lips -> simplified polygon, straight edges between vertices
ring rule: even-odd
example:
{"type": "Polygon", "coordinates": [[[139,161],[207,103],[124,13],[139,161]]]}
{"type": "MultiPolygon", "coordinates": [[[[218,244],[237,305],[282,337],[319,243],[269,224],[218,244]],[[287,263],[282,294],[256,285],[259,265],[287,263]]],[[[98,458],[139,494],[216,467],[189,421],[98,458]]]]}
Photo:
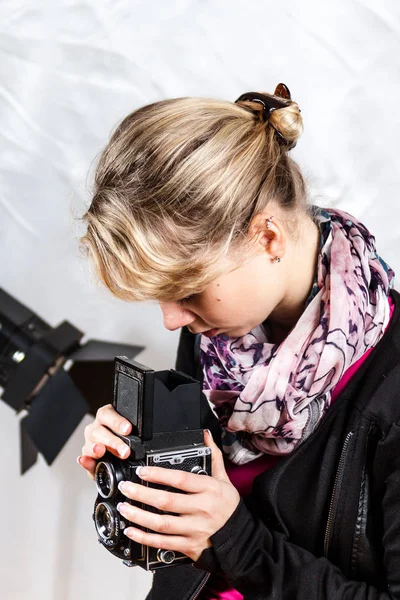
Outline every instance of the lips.
{"type": "Polygon", "coordinates": [[[201,334],[209,338],[215,336],[217,334],[218,330],[219,329],[215,328],[204,332],[201,334]]]}
{"type": "Polygon", "coordinates": [[[200,334],[205,336],[208,337],[212,337],[216,335],[219,330],[218,328],[214,328],[204,331],[194,331],[188,326],[189,331],[194,334],[196,335],[200,334]]]}

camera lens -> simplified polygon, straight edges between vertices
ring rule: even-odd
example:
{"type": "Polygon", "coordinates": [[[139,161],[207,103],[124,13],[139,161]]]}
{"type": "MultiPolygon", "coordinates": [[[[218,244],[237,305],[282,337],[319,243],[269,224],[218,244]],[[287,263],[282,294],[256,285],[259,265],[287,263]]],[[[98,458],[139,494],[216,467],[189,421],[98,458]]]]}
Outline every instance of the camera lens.
{"type": "Polygon", "coordinates": [[[102,502],[97,505],[95,512],[95,524],[97,531],[100,536],[104,541],[113,540],[116,530],[118,515],[114,508],[106,502],[102,502]]]}
{"type": "Polygon", "coordinates": [[[98,491],[100,495],[104,498],[110,498],[114,492],[116,488],[116,479],[115,472],[111,464],[106,462],[100,461],[96,467],[95,476],[95,480],[98,491]]]}

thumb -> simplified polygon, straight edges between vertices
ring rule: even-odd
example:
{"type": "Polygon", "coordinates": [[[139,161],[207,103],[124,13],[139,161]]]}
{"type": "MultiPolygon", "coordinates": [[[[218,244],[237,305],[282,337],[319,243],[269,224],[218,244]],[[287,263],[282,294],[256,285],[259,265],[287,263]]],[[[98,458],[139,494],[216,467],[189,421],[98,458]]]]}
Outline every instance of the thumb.
{"type": "Polygon", "coordinates": [[[211,448],[212,470],[212,476],[218,479],[226,481],[230,481],[225,469],[223,455],[219,447],[215,443],[212,437],[210,430],[206,429],[204,431],[204,441],[206,446],[211,448]]]}

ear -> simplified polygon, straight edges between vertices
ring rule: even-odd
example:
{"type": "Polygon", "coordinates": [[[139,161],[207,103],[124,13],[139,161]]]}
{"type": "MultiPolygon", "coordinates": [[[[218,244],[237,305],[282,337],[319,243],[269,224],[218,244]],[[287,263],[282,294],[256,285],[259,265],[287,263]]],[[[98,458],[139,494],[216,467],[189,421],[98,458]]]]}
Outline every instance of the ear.
{"type": "Polygon", "coordinates": [[[286,233],[279,218],[273,216],[271,221],[270,219],[270,215],[265,212],[260,212],[252,218],[249,227],[248,234],[252,244],[258,252],[263,252],[268,254],[271,259],[278,257],[282,258],[284,256],[286,249],[286,233]]]}

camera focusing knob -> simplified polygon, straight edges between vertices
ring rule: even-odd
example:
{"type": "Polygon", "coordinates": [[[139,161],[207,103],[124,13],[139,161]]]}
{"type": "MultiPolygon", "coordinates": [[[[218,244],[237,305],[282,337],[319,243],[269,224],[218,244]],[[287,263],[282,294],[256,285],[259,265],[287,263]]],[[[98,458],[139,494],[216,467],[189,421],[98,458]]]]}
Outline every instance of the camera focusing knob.
{"type": "Polygon", "coordinates": [[[200,466],[196,466],[192,468],[191,471],[193,473],[201,475],[208,475],[207,471],[200,466]]]}
{"type": "Polygon", "coordinates": [[[175,559],[175,553],[174,551],[158,549],[157,554],[157,560],[166,564],[171,564],[175,559]]]}

